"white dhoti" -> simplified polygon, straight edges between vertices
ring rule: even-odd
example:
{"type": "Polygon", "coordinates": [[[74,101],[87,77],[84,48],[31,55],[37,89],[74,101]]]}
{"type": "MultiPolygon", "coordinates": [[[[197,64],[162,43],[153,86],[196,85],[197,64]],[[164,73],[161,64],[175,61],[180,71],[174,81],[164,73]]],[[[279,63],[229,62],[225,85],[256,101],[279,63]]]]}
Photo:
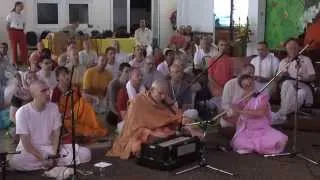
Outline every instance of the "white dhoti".
{"type": "MultiPolygon", "coordinates": [[[[15,170],[24,171],[31,171],[35,170],[44,169],[45,168],[43,162],[39,161],[35,156],[29,153],[22,149],[20,154],[18,154],[14,155],[9,158],[9,167],[15,170]]],[[[65,166],[72,165],[73,163],[72,146],[71,144],[66,144],[68,145],[63,145],[60,152],[61,158],[57,159],[57,165],[60,166],[65,166]]],[[[76,145],[76,162],[77,164],[89,162],[91,159],[91,153],[89,149],[76,145]]],[[[53,147],[51,146],[39,146],[41,147],[37,147],[37,148],[43,156],[43,157],[47,157],[48,155],[52,155],[54,154],[53,147]]],[[[19,151],[18,148],[17,151],[19,151]]]]}
{"type": "Polygon", "coordinates": [[[295,89],[296,82],[293,80],[288,80],[284,81],[281,87],[281,106],[279,112],[279,114],[284,115],[294,112],[296,107],[296,103],[298,104],[298,108],[300,108],[303,104],[312,105],[313,103],[313,95],[312,91],[309,86],[303,83],[299,83],[298,88],[298,98],[296,98],[296,87],[295,89]]]}

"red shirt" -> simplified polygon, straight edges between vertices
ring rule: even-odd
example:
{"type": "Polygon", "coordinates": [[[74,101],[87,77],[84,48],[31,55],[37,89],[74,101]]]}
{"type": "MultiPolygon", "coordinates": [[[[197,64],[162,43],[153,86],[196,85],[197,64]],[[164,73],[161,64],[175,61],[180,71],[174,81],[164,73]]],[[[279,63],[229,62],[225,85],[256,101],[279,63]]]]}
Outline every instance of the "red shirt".
{"type": "Polygon", "coordinates": [[[182,35],[173,35],[170,39],[170,44],[175,44],[179,50],[179,48],[183,48],[186,43],[186,40],[184,36],[182,35]]]}
{"type": "Polygon", "coordinates": [[[117,94],[116,103],[116,109],[120,115],[121,110],[122,111],[127,111],[129,98],[127,92],[127,91],[125,87],[124,87],[122,88],[121,88],[117,94]]]}
{"type": "Polygon", "coordinates": [[[208,72],[208,75],[213,79],[222,87],[224,87],[225,83],[231,79],[233,78],[233,65],[232,61],[230,57],[226,55],[224,55],[217,61],[219,62],[215,62],[215,60],[214,58],[209,61],[209,66],[207,67],[212,66],[209,68],[208,72]],[[215,64],[211,66],[212,62],[213,63],[215,63],[215,64]]]}

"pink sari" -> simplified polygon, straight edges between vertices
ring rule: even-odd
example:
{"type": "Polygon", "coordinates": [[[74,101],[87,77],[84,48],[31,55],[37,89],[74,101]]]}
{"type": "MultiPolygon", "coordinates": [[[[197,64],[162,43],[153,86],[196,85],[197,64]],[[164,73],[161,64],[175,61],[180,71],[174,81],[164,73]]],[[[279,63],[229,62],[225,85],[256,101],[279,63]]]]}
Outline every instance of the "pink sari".
{"type": "Polygon", "coordinates": [[[269,102],[269,98],[267,94],[262,94],[257,97],[253,97],[246,103],[237,104],[247,110],[254,110],[259,109],[267,105],[269,110],[265,115],[260,117],[256,117],[241,115],[237,122],[236,128],[236,132],[231,142],[231,145],[235,151],[241,154],[256,152],[260,154],[266,154],[281,153],[284,149],[286,145],[288,138],[285,134],[271,127],[271,112],[269,102]]]}

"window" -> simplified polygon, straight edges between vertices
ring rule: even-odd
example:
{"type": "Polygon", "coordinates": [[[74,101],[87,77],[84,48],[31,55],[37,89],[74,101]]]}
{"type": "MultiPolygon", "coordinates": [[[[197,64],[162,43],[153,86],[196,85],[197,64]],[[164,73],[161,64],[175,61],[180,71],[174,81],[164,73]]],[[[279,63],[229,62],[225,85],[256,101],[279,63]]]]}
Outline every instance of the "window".
{"type": "Polygon", "coordinates": [[[88,5],[89,4],[69,4],[69,22],[70,24],[74,22],[79,22],[81,24],[88,24],[89,22],[88,5]]]}
{"type": "Polygon", "coordinates": [[[37,10],[38,16],[37,14],[38,24],[58,24],[58,4],[54,3],[38,3],[37,6],[37,10]]]}

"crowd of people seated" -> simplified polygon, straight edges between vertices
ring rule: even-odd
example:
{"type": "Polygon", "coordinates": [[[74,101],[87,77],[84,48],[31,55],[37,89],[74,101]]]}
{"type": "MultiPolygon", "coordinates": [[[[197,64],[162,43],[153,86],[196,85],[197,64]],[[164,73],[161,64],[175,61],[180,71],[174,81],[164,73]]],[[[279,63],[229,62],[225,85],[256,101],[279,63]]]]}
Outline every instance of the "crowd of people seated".
{"type": "MultiPolygon", "coordinates": [[[[6,43],[1,43],[0,60],[0,106],[3,111],[9,109],[8,117],[15,126],[14,132],[20,140],[17,149],[22,151],[21,154],[13,156],[10,162],[11,167],[18,170],[33,170],[49,166],[46,156],[57,152],[57,140],[61,125],[63,128],[63,153],[70,151],[72,119],[71,114],[73,109],[76,125],[75,132],[79,143],[92,143],[111,134],[110,126],[116,127],[118,134],[111,149],[106,152],[106,156],[115,156],[126,159],[139,153],[142,143],[152,142],[154,139],[167,137],[175,133],[179,125],[189,123],[202,118],[206,120],[201,112],[203,106],[211,107],[207,111],[228,112],[219,120],[221,128],[230,127],[236,130],[230,144],[236,152],[241,154],[255,152],[263,154],[278,153],[284,149],[288,138],[285,134],[273,129],[271,125],[285,123],[287,115],[294,112],[296,102],[300,108],[303,104],[312,105],[313,95],[308,83],[314,80],[315,70],[309,57],[299,55],[300,63],[292,62],[288,64],[298,53],[301,48],[296,39],[290,38],[285,45],[288,56],[281,61],[269,51],[267,42],[259,42],[256,47],[259,55],[243,66],[240,74],[235,74],[233,58],[229,54],[229,41],[219,38],[216,47],[208,36],[202,36],[199,44],[195,43],[191,27],[181,26],[170,39],[168,46],[162,50],[158,47],[152,49],[152,33],[145,25],[145,21],[141,20],[140,25],[135,34],[136,44],[131,55],[121,52],[121,48],[116,40],[106,49],[104,54],[99,54],[93,50],[89,40],[83,41],[82,49],[77,49],[74,42],[70,42],[65,52],[58,57],[38,41],[37,48],[29,57],[28,68],[24,71],[13,66],[6,43]],[[273,113],[269,101],[277,86],[281,88],[281,108],[273,113]],[[257,96],[247,96],[251,93],[258,92],[281,69],[281,76],[257,96]],[[298,88],[294,86],[295,79],[299,80],[298,88]],[[200,73],[202,77],[194,81],[200,73]],[[298,90],[298,98],[294,97],[298,90]]],[[[90,161],[90,150],[77,145],[77,163],[84,163],[90,161]]],[[[201,128],[187,126],[182,128],[187,134],[204,138],[201,128]]],[[[71,163],[69,156],[56,163],[64,165],[71,163]]]]}

